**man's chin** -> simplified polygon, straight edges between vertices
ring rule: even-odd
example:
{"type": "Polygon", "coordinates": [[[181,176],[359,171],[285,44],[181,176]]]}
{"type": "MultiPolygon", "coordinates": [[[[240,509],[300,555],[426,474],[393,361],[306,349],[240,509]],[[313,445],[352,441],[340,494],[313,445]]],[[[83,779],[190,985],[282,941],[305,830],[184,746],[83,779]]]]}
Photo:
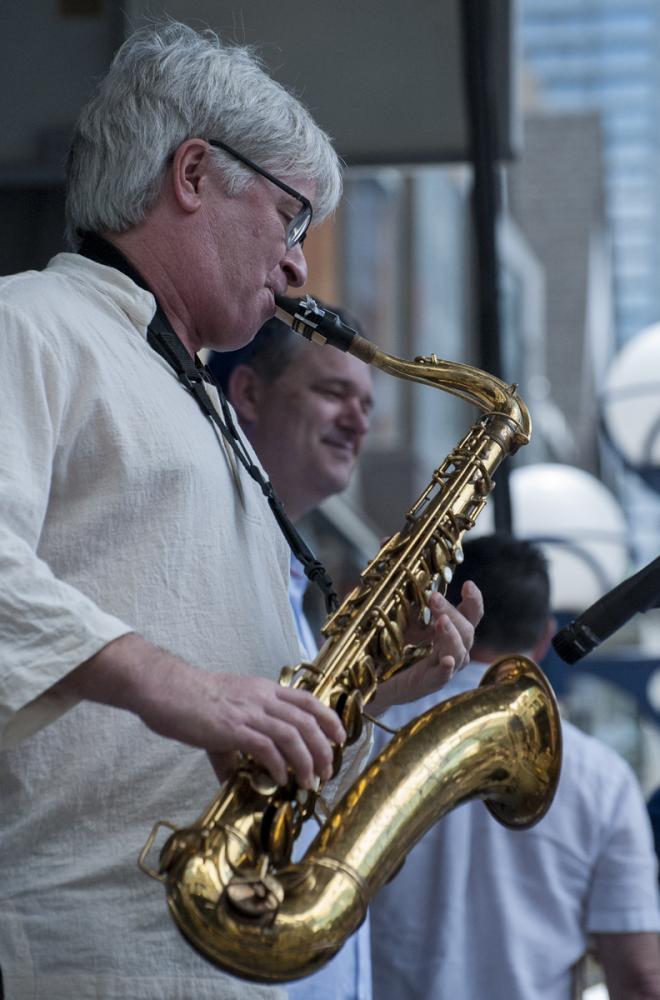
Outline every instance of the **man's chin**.
{"type": "Polygon", "coordinates": [[[339,468],[334,468],[330,470],[326,470],[325,480],[326,488],[326,495],[328,496],[343,492],[349,485],[355,462],[351,462],[339,468]]]}
{"type": "Polygon", "coordinates": [[[251,342],[264,324],[275,315],[275,303],[271,292],[266,288],[266,293],[257,308],[250,308],[237,317],[231,333],[231,341],[225,329],[226,345],[221,349],[228,350],[235,350],[245,346],[251,342]]]}

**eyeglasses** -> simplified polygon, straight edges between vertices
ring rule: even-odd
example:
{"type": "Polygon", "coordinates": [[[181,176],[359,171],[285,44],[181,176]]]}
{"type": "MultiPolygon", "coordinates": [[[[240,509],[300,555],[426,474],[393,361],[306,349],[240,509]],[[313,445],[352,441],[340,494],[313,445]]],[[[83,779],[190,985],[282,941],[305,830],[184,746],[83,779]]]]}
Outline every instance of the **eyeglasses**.
{"type": "Polygon", "coordinates": [[[267,171],[220,140],[208,139],[209,145],[223,150],[262,176],[301,203],[303,207],[288,223],[286,229],[286,250],[303,243],[312,220],[313,211],[310,201],[294,189],[267,171]]]}

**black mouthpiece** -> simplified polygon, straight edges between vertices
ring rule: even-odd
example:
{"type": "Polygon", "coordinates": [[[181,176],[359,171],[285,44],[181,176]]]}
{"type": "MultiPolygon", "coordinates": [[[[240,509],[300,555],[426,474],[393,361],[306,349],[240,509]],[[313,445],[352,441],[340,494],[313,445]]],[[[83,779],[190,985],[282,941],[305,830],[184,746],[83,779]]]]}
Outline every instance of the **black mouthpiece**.
{"type": "MultiPolygon", "coordinates": [[[[299,308],[301,302],[306,301],[297,298],[276,294],[275,295],[275,299],[276,305],[291,316],[295,316],[299,308]]],[[[308,301],[315,301],[310,299],[308,297],[308,301]]]]}
{"type": "Polygon", "coordinates": [[[295,331],[303,335],[306,339],[320,343],[328,343],[332,346],[346,352],[350,350],[351,345],[358,334],[336,313],[328,309],[323,308],[310,296],[299,299],[279,295],[275,295],[275,301],[277,306],[293,318],[292,326],[295,331]]]}

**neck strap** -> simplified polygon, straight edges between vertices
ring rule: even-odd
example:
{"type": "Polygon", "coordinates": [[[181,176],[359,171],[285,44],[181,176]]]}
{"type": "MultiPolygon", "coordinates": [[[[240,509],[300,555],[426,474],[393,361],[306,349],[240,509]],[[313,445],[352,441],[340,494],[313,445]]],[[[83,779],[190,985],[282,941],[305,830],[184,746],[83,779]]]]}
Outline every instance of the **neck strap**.
{"type": "MultiPolygon", "coordinates": [[[[284,508],[271,483],[253,462],[235,425],[224,393],[211,372],[196,355],[193,359],[172,327],[170,321],[156,298],[157,309],[147,331],[148,344],[172,367],[180,382],[195,399],[204,415],[219,429],[223,438],[247,472],[259,485],[293,554],[302,563],[307,578],[319,587],[323,594],[328,613],[336,609],[338,602],[332,581],[321,562],[315,557],[285,512],[284,508]],[[216,386],[221,405],[222,417],[216,410],[204,386],[205,381],[216,386]]],[[[115,268],[126,275],[140,287],[154,294],[142,276],[115,246],[94,233],[85,233],[79,251],[83,255],[101,264],[115,268]]]]}

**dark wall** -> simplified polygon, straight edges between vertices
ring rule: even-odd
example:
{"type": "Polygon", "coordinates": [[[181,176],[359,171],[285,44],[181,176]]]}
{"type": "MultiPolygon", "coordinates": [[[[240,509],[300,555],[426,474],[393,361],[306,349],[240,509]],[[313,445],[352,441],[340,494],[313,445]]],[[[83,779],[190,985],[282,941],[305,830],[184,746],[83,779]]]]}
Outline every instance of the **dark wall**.
{"type": "Polygon", "coordinates": [[[33,268],[42,268],[55,253],[65,248],[63,234],[64,206],[64,192],[63,185],[0,187],[0,274],[9,274],[33,268]]]}
{"type": "Polygon", "coordinates": [[[0,13],[0,122],[0,273],[10,273],[32,267],[40,267],[63,246],[63,203],[64,159],[71,131],[80,108],[92,92],[96,79],[104,73],[125,29],[123,6],[113,0],[24,0],[20,3],[3,2],[0,13]]]}

